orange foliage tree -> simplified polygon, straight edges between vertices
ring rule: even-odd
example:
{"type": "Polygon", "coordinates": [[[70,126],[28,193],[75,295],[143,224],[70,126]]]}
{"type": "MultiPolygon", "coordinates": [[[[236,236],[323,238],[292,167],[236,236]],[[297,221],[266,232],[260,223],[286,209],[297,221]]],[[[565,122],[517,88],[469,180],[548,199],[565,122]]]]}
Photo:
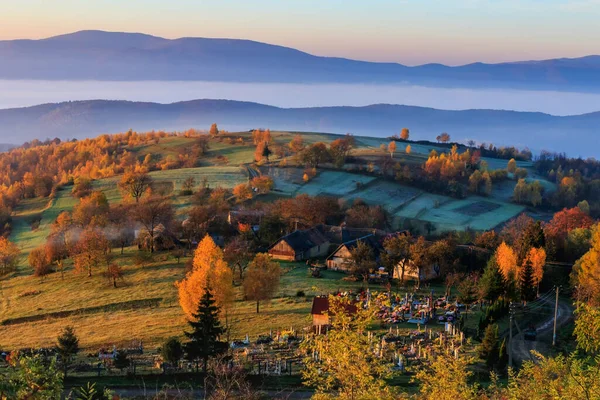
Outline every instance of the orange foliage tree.
{"type": "Polygon", "coordinates": [[[528,261],[531,263],[533,271],[533,282],[537,287],[538,295],[539,293],[539,285],[542,280],[544,272],[544,268],[546,263],[546,251],[542,248],[537,248],[533,247],[535,248],[531,248],[526,259],[524,263],[525,265],[528,261]]]}
{"type": "Polygon", "coordinates": [[[188,319],[192,320],[198,309],[198,304],[206,288],[210,288],[215,298],[216,303],[222,310],[226,310],[233,300],[234,296],[233,283],[233,273],[224,260],[223,252],[215,243],[209,235],[206,235],[197,248],[194,254],[193,265],[193,269],[186,276],[183,280],[176,283],[178,290],[180,306],[188,319]]]}
{"type": "Polygon", "coordinates": [[[503,241],[497,249],[495,256],[500,270],[505,280],[509,280],[516,279],[518,275],[517,253],[508,245],[503,241]]]}
{"type": "Polygon", "coordinates": [[[259,313],[259,307],[260,301],[271,299],[273,295],[279,287],[279,282],[281,273],[280,264],[272,260],[270,256],[266,253],[258,253],[248,267],[243,283],[244,293],[247,299],[256,301],[256,312],[259,313]]]}
{"type": "Polygon", "coordinates": [[[5,274],[9,272],[15,268],[19,258],[21,254],[20,249],[16,245],[5,238],[0,236],[0,276],[5,274]]]}

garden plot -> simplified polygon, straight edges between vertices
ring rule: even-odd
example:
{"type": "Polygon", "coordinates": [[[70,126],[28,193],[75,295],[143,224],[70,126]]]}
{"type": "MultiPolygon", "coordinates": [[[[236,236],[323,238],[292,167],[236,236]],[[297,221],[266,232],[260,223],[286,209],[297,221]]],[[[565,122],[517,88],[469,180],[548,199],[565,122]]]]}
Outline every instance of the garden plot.
{"type": "Polygon", "coordinates": [[[417,218],[429,210],[453,200],[446,196],[428,193],[422,193],[413,200],[405,204],[399,209],[396,211],[395,216],[403,218],[417,218]]]}
{"type": "Polygon", "coordinates": [[[320,173],[299,189],[297,193],[307,194],[311,196],[326,195],[338,197],[342,197],[347,195],[358,189],[360,185],[365,185],[377,178],[369,176],[339,171],[325,171],[320,173]]]}
{"type": "Polygon", "coordinates": [[[380,180],[343,199],[350,203],[359,198],[369,204],[374,204],[381,205],[387,210],[392,213],[419,194],[421,192],[417,189],[405,186],[395,183],[383,180],[380,180]]]}
{"type": "Polygon", "coordinates": [[[469,228],[477,230],[489,230],[517,215],[525,209],[521,206],[480,197],[471,197],[463,200],[454,200],[441,205],[437,208],[432,208],[421,214],[417,219],[434,224],[438,231],[463,230],[469,228]]]}

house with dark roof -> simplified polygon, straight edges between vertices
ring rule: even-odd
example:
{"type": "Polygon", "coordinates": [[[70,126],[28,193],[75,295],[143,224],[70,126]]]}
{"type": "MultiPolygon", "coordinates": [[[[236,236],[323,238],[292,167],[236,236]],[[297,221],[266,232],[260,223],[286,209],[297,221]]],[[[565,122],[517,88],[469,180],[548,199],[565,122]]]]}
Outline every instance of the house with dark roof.
{"type": "Polygon", "coordinates": [[[312,228],[305,230],[297,230],[281,238],[269,248],[268,252],[274,260],[297,261],[307,260],[313,258],[324,257],[329,252],[330,242],[317,228],[312,228]]]}
{"type": "Polygon", "coordinates": [[[376,260],[379,260],[381,254],[384,250],[380,240],[374,234],[370,234],[357,239],[351,240],[344,243],[337,247],[335,251],[327,258],[326,262],[328,269],[339,271],[350,272],[351,268],[351,253],[355,248],[361,242],[369,246],[373,250],[373,254],[376,260]]]}

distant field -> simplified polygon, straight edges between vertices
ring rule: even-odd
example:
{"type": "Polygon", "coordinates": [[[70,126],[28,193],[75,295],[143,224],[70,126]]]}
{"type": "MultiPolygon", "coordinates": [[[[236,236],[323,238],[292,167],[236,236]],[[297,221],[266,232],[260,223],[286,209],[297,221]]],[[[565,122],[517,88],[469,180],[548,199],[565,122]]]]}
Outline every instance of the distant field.
{"type": "Polygon", "coordinates": [[[421,192],[417,189],[401,185],[396,183],[383,180],[378,181],[369,185],[363,189],[354,193],[351,195],[343,198],[349,203],[359,198],[369,204],[378,204],[383,206],[387,210],[392,213],[411,199],[418,195],[421,192]]]}
{"type": "Polygon", "coordinates": [[[324,171],[299,188],[298,193],[307,194],[311,196],[326,195],[340,197],[357,190],[358,184],[365,185],[377,178],[365,175],[362,175],[339,171],[324,171]]]}
{"type": "MultiPolygon", "coordinates": [[[[439,203],[439,207],[435,208],[435,201],[442,199],[434,198],[434,207],[423,207],[419,213],[414,218],[418,220],[434,224],[437,232],[457,230],[464,230],[468,228],[478,230],[488,230],[517,215],[524,210],[523,206],[515,205],[491,199],[473,196],[466,199],[460,200],[451,200],[439,203]]],[[[399,216],[407,216],[407,214],[402,214],[407,211],[404,208],[395,215],[399,216]]],[[[417,198],[418,202],[431,201],[425,198],[417,198]]]]}

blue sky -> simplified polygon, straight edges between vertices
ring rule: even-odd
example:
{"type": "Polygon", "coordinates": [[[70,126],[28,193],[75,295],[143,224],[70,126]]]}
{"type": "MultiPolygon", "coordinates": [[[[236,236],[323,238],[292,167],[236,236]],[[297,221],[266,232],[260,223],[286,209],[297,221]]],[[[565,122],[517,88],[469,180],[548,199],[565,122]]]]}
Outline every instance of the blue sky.
{"type": "Polygon", "coordinates": [[[39,38],[85,29],[98,29],[114,31],[142,32],[170,38],[188,36],[244,38],[293,47],[315,54],[379,61],[399,62],[411,65],[433,62],[455,65],[478,61],[490,62],[561,57],[574,57],[600,53],[600,0],[349,0],[79,0],[0,0],[0,39],[39,38]]]}

